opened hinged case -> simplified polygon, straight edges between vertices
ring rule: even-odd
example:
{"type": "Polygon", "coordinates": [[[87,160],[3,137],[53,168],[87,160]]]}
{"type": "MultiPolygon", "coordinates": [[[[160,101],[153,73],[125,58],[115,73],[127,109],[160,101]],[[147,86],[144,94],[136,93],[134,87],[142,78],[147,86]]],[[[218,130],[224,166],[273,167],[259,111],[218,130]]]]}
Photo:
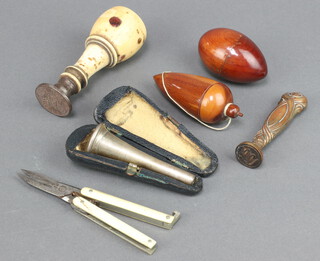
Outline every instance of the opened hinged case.
{"type": "Polygon", "coordinates": [[[83,126],[75,130],[68,138],[66,144],[66,151],[69,158],[90,167],[98,169],[107,173],[111,173],[158,186],[164,188],[187,194],[194,194],[200,192],[204,183],[202,178],[213,174],[217,167],[218,161],[216,154],[202,143],[194,136],[181,124],[157,106],[146,96],[134,88],[128,86],[124,86],[115,89],[103,98],[95,110],[94,115],[95,120],[99,125],[92,124],[83,126]],[[195,175],[194,183],[189,184],[155,171],[147,169],[132,163],[88,151],[88,144],[97,126],[101,126],[102,123],[107,131],[136,149],[164,162],[195,175]]]}

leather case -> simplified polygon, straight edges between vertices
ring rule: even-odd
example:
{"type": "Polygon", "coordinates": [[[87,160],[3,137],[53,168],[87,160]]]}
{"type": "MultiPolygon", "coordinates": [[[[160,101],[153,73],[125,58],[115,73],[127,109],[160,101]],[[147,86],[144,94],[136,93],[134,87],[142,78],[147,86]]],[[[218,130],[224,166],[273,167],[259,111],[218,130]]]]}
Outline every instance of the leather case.
{"type": "Polygon", "coordinates": [[[75,130],[68,138],[66,144],[66,151],[69,158],[77,162],[85,164],[86,166],[98,169],[108,173],[114,173],[129,178],[186,194],[194,194],[201,191],[203,183],[202,177],[206,177],[212,174],[218,166],[218,160],[216,154],[203,144],[182,125],[155,105],[152,101],[139,91],[129,86],[124,86],[116,89],[103,98],[95,110],[94,115],[96,122],[105,124],[106,128],[118,137],[142,151],[163,161],[195,174],[197,176],[194,183],[189,185],[164,175],[144,168],[136,169],[126,162],[109,158],[92,153],[89,153],[84,150],[88,138],[97,125],[85,125],[75,130]]]}

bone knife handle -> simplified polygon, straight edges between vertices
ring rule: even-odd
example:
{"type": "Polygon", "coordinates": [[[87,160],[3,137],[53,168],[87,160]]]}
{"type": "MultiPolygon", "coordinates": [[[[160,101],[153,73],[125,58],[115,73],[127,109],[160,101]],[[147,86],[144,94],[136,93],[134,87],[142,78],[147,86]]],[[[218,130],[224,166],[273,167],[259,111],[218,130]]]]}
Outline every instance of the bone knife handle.
{"type": "Polygon", "coordinates": [[[261,129],[257,133],[253,139],[253,143],[261,149],[273,140],[279,133],[283,131],[291,120],[298,114],[304,110],[307,106],[307,98],[302,94],[298,92],[287,93],[283,94],[277,106],[269,115],[265,121],[261,129]]]}
{"type": "Polygon", "coordinates": [[[94,200],[99,202],[99,207],[122,214],[160,227],[167,229],[171,229],[174,225],[180,218],[180,214],[178,211],[174,211],[172,215],[167,214],[144,206],[116,197],[88,187],[81,188],[81,194],[86,197],[94,200]]]}
{"type": "Polygon", "coordinates": [[[74,207],[74,210],[108,230],[123,239],[147,253],[151,254],[155,251],[156,247],[156,241],[148,236],[115,217],[97,206],[86,199],[82,197],[75,197],[72,202],[72,207],[74,207]]]}

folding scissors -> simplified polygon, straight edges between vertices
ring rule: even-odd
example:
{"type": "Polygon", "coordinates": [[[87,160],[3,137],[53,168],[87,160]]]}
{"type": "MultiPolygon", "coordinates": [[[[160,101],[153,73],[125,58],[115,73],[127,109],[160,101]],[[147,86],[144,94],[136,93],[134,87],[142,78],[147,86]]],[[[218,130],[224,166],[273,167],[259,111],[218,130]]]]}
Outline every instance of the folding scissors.
{"type": "Polygon", "coordinates": [[[22,173],[17,173],[24,181],[30,185],[55,196],[63,200],[71,205],[75,211],[86,217],[113,233],[149,254],[153,254],[156,249],[156,241],[100,208],[103,208],[112,211],[167,229],[171,229],[175,223],[180,219],[180,212],[174,211],[171,215],[125,200],[102,192],[91,188],[85,187],[81,189],[59,182],[44,175],[26,170],[22,170],[22,173]]]}

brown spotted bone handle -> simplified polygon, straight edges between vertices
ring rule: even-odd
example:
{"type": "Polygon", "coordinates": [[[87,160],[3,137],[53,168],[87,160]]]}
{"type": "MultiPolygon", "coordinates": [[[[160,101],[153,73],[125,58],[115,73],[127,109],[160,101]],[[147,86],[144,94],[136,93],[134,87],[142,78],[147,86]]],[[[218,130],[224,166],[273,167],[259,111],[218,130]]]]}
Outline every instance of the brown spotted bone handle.
{"type": "Polygon", "coordinates": [[[238,145],[235,152],[238,161],[245,166],[251,168],[255,168],[259,166],[263,160],[263,156],[262,149],[275,138],[278,134],[284,130],[289,123],[296,115],[304,110],[307,106],[307,98],[300,93],[296,92],[283,94],[277,106],[270,114],[265,121],[262,128],[257,133],[254,138],[252,142],[244,142],[238,145]]]}

